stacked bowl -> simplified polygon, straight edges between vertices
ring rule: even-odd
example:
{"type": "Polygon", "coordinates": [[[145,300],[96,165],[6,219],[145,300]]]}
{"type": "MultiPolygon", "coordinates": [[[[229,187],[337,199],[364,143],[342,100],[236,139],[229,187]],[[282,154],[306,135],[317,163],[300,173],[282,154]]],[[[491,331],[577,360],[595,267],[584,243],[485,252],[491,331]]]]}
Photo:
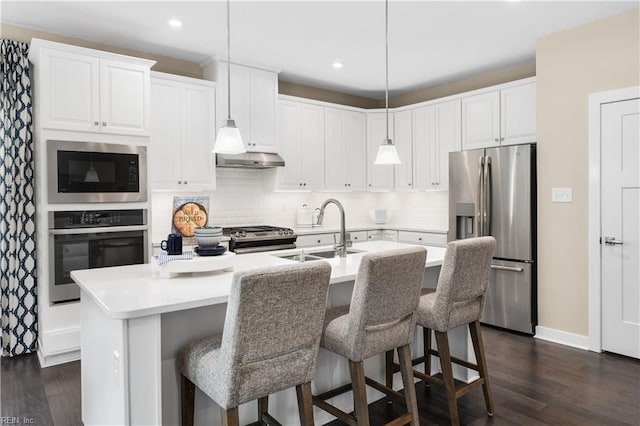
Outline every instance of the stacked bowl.
{"type": "Polygon", "coordinates": [[[222,227],[211,227],[207,226],[205,227],[199,227],[194,230],[195,234],[194,235],[197,243],[200,248],[209,249],[217,247],[220,242],[222,235],[222,227]]]}

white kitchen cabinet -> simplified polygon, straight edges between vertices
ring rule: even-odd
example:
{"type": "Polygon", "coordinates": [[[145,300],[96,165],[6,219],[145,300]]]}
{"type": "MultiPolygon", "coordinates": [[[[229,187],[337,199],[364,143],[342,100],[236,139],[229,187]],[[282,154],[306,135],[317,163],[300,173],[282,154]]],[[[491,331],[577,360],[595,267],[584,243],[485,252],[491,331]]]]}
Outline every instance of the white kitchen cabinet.
{"type": "Polygon", "coordinates": [[[355,191],[362,191],[366,189],[366,116],[364,112],[352,111],[328,107],[324,107],[325,145],[325,190],[342,191],[346,190],[355,191]]]}
{"type": "MultiPolygon", "coordinates": [[[[379,147],[386,138],[387,124],[385,112],[367,112],[367,190],[394,190],[394,178],[395,170],[393,165],[375,165],[374,163],[379,147]]],[[[393,138],[394,132],[394,114],[389,112],[389,137],[393,138]]]]}
{"type": "Polygon", "coordinates": [[[381,235],[381,239],[384,241],[398,241],[398,231],[394,230],[382,230],[381,235]]]}
{"type": "Polygon", "coordinates": [[[500,88],[493,90],[462,97],[462,148],[466,150],[497,146],[536,142],[536,84],[532,79],[527,79],[521,82],[511,83],[500,88]]]}
{"type": "Polygon", "coordinates": [[[153,73],[151,87],[153,101],[152,110],[152,129],[150,149],[150,173],[153,190],[199,190],[215,188],[215,172],[214,155],[211,151],[215,135],[215,86],[212,82],[160,73],[153,73]]]}
{"type": "Polygon", "coordinates": [[[296,243],[295,242],[297,248],[302,248],[332,245],[339,240],[339,236],[334,239],[334,233],[325,233],[323,234],[301,235],[297,236],[296,243]]]}
{"type": "Polygon", "coordinates": [[[404,110],[394,113],[394,132],[392,137],[397,149],[401,164],[395,166],[395,179],[396,189],[405,190],[409,190],[413,189],[413,147],[412,110],[404,110]]]}
{"type": "Polygon", "coordinates": [[[369,230],[371,231],[367,231],[367,240],[370,241],[377,241],[382,239],[382,230],[369,230]]]}
{"type": "Polygon", "coordinates": [[[508,145],[528,143],[535,143],[537,138],[536,125],[536,85],[534,82],[525,84],[507,88],[500,91],[501,117],[501,145],[508,145]]]}
{"type": "Polygon", "coordinates": [[[280,123],[278,135],[279,139],[280,153],[285,162],[285,166],[278,169],[278,189],[285,190],[322,190],[324,185],[324,108],[320,106],[306,103],[286,100],[279,100],[279,117],[280,123]]]}
{"type": "Polygon", "coordinates": [[[136,58],[40,40],[33,39],[29,59],[40,68],[37,73],[40,77],[38,84],[39,114],[42,129],[49,129],[140,136],[148,136],[150,127],[150,68],[155,62],[136,58]]]}
{"type": "MultiPolygon", "coordinates": [[[[348,234],[347,238],[351,240],[354,243],[367,241],[367,231],[355,231],[354,232],[350,232],[346,233],[348,234]]],[[[337,237],[338,239],[339,242],[339,233],[337,237]]]]}
{"type": "Polygon", "coordinates": [[[414,159],[414,180],[416,189],[435,189],[444,190],[448,189],[448,153],[461,150],[461,132],[460,99],[448,101],[413,109],[414,159]]]}
{"type": "MultiPolygon", "coordinates": [[[[254,152],[278,152],[276,135],[277,117],[278,76],[277,72],[240,65],[232,63],[230,67],[231,77],[231,116],[240,130],[247,151],[254,152]]],[[[220,127],[228,117],[227,62],[218,62],[216,66],[216,80],[218,84],[218,122],[216,128],[220,127]]]]}
{"type": "Polygon", "coordinates": [[[400,242],[412,244],[427,245],[444,247],[447,243],[447,234],[421,232],[405,231],[401,230],[397,232],[398,237],[396,241],[400,242]]]}

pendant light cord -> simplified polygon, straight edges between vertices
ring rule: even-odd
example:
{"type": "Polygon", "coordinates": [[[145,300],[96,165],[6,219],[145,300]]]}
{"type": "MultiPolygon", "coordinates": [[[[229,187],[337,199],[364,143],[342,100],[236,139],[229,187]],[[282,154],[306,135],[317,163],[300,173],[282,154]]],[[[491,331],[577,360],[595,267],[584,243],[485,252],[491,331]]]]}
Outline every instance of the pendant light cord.
{"type": "Polygon", "coordinates": [[[230,0],[227,0],[227,67],[228,87],[227,85],[228,93],[228,120],[231,120],[231,100],[230,102],[231,97],[230,95],[231,91],[230,74],[230,0]]]}
{"type": "Polygon", "coordinates": [[[385,68],[386,78],[385,82],[386,86],[385,93],[385,98],[386,120],[386,143],[388,143],[389,137],[389,123],[388,100],[388,85],[389,87],[388,78],[389,71],[388,56],[388,0],[385,0],[385,68]]]}

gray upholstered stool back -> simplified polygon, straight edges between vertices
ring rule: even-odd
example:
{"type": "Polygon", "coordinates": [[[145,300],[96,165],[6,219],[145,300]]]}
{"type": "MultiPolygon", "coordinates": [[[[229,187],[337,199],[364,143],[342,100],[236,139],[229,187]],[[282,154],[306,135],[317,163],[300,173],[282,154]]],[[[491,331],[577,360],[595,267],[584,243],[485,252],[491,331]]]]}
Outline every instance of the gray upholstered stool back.
{"type": "Polygon", "coordinates": [[[495,238],[491,237],[480,237],[449,242],[441,270],[435,294],[430,294],[422,297],[418,314],[418,324],[434,330],[444,332],[464,324],[479,320],[482,313],[484,298],[489,279],[492,259],[496,243],[495,238]],[[429,305],[427,309],[422,309],[425,303],[429,305]]]}
{"type": "Polygon", "coordinates": [[[346,350],[349,359],[353,361],[361,361],[369,357],[410,343],[415,325],[414,312],[418,303],[426,262],[426,249],[422,247],[412,247],[367,254],[363,256],[355,282],[349,311],[346,350]]]}
{"type": "Polygon", "coordinates": [[[326,303],[331,267],[327,262],[310,262],[310,263],[263,268],[234,274],[227,310],[220,352],[221,395],[225,401],[216,401],[225,408],[232,407],[312,380],[317,359],[326,303]]]}

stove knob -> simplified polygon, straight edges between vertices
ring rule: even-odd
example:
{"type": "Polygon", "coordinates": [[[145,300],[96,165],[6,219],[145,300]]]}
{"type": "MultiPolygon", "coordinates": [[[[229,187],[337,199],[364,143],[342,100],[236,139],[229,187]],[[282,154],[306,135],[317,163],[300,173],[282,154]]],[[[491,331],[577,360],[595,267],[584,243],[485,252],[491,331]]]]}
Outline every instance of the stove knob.
{"type": "Polygon", "coordinates": [[[241,236],[244,237],[246,236],[246,231],[241,231],[241,236]]]}
{"type": "Polygon", "coordinates": [[[279,231],[278,229],[278,234],[281,235],[283,235],[283,231],[281,228],[279,231]]]}

